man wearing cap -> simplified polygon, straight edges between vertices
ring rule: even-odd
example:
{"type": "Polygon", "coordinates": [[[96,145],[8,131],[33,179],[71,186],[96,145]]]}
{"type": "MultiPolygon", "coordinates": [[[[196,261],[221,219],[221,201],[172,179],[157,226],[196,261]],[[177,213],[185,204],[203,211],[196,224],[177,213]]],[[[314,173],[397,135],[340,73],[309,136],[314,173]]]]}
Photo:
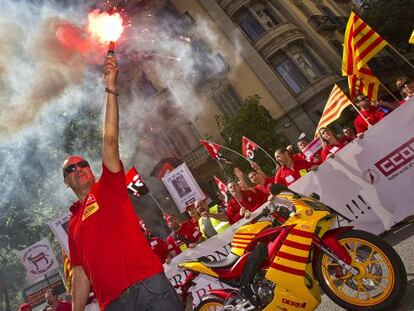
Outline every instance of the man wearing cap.
{"type": "Polygon", "coordinates": [[[167,237],[166,241],[169,255],[171,258],[176,256],[182,252],[189,248],[193,248],[199,243],[204,240],[202,234],[199,230],[197,225],[191,220],[186,221],[182,222],[176,219],[175,216],[166,214],[165,219],[168,226],[173,232],[167,237]]]}
{"type": "Polygon", "coordinates": [[[87,161],[79,156],[70,156],[64,161],[63,168],[64,182],[74,192],[78,199],[70,208],[72,213],[68,228],[70,259],[73,266],[72,311],[83,311],[92,285],[101,310],[113,311],[130,310],[169,310],[184,310],[174,289],[164,274],[161,262],[151,249],[142,233],[137,228],[137,217],[127,192],[124,169],[119,154],[119,124],[117,79],[118,67],[115,57],[108,57],[104,69],[104,89],[106,93],[105,113],[103,123],[102,160],[102,174],[97,182],[87,161]]]}

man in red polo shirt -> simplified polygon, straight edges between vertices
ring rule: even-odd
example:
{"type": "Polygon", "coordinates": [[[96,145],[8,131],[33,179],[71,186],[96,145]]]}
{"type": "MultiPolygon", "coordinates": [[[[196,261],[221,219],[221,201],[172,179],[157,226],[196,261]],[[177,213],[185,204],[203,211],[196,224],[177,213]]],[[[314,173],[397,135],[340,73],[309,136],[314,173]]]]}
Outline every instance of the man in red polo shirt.
{"type": "Polygon", "coordinates": [[[252,190],[241,190],[240,186],[236,182],[232,181],[227,184],[228,190],[232,196],[227,204],[226,211],[230,224],[233,224],[244,217],[248,218],[251,212],[255,210],[267,201],[268,195],[260,190],[250,191],[252,190]]]}
{"type": "Polygon", "coordinates": [[[176,219],[173,215],[166,215],[165,218],[168,226],[173,232],[168,236],[166,240],[169,257],[172,258],[189,248],[193,248],[199,243],[203,241],[203,237],[197,225],[193,220],[189,220],[185,222],[181,222],[176,219]]]}
{"type": "Polygon", "coordinates": [[[371,124],[371,126],[375,124],[379,121],[383,119],[385,115],[384,112],[377,107],[373,105],[371,101],[368,97],[363,94],[358,94],[355,99],[355,104],[360,108],[360,112],[354,121],[354,125],[358,134],[364,133],[368,128],[371,124]]]}
{"type": "Polygon", "coordinates": [[[45,295],[45,299],[48,305],[48,310],[53,311],[71,311],[72,309],[71,303],[67,301],[65,301],[58,299],[58,294],[56,290],[56,288],[51,288],[46,291],[45,295]]]}
{"type": "Polygon", "coordinates": [[[110,311],[133,310],[184,310],[173,287],[163,273],[161,262],[151,249],[143,234],[137,228],[137,217],[127,192],[124,169],[119,156],[119,118],[117,96],[117,77],[118,67],[115,57],[108,57],[104,69],[104,84],[106,95],[105,113],[103,125],[102,162],[103,171],[97,183],[87,161],[78,156],[69,156],[64,162],[63,167],[64,183],[71,188],[79,200],[70,207],[72,214],[68,227],[70,259],[73,266],[72,311],[83,311],[92,285],[101,309],[110,311]]]}
{"type": "Polygon", "coordinates": [[[277,171],[274,178],[274,182],[280,184],[288,186],[301,177],[307,174],[311,170],[317,170],[317,165],[311,163],[305,160],[299,159],[293,159],[285,148],[280,148],[275,151],[275,159],[282,165],[277,171]]]}

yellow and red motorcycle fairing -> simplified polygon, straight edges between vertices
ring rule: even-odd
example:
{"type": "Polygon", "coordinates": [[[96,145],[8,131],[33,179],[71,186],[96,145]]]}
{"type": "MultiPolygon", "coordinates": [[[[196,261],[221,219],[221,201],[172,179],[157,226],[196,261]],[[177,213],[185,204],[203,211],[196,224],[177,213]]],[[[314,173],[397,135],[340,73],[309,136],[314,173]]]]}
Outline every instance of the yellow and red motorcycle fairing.
{"type": "MultiPolygon", "coordinates": [[[[327,255],[336,261],[328,267],[333,267],[338,275],[337,280],[346,280],[353,275],[357,281],[364,277],[363,269],[371,263],[361,264],[355,257],[355,250],[351,251],[338,242],[339,236],[345,236],[352,232],[352,227],[343,227],[335,229],[331,229],[336,216],[329,207],[312,198],[298,196],[293,193],[282,193],[277,196],[286,199],[293,204],[295,212],[279,227],[274,227],[270,221],[262,221],[242,226],[236,231],[231,244],[231,253],[225,261],[213,264],[196,261],[181,263],[180,267],[206,274],[224,281],[233,280],[241,277],[249,257],[258,243],[263,242],[267,249],[267,257],[260,267],[260,271],[264,271],[264,278],[274,283],[272,299],[259,309],[268,311],[273,310],[314,310],[319,304],[321,299],[318,283],[321,266],[316,262],[327,255]],[[357,267],[357,271],[352,267],[357,267]],[[349,272],[344,272],[344,268],[349,272]]],[[[235,291],[225,290],[215,290],[210,292],[226,301],[235,291]]],[[[400,259],[394,257],[393,261],[399,261],[400,279],[407,275],[400,259]]],[[[359,307],[361,302],[348,297],[341,300],[359,307]]],[[[390,297],[386,294],[377,299],[385,299],[390,297]]],[[[391,272],[395,271],[394,267],[390,267],[391,272]]],[[[371,306],[378,302],[367,303],[371,306]]],[[[393,297],[395,303],[399,297],[393,297]]],[[[356,238],[347,238],[351,241],[356,238]]],[[[401,286],[404,291],[406,286],[401,286]]],[[[389,278],[395,278],[394,274],[389,278]]],[[[387,255],[391,254],[388,249],[387,255]]]]}

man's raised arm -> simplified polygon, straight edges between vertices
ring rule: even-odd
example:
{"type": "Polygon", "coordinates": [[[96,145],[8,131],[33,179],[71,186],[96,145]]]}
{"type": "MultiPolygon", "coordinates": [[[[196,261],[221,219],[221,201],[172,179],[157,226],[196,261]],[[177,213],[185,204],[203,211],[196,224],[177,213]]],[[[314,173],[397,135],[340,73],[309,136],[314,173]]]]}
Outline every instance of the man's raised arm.
{"type": "Polygon", "coordinates": [[[104,113],[103,130],[102,155],[102,160],[105,166],[113,173],[120,171],[121,167],[119,153],[119,113],[117,97],[118,93],[117,86],[117,80],[118,66],[115,57],[107,57],[104,69],[104,82],[106,94],[105,115],[104,113]]]}

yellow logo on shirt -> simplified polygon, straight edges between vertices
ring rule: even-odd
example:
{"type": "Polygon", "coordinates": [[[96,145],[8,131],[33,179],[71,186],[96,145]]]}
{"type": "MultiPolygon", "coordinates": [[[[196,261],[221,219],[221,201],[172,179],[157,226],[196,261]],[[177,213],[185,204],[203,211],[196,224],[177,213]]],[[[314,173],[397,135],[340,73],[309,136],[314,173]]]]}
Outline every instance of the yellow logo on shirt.
{"type": "Polygon", "coordinates": [[[86,206],[83,213],[82,220],[82,221],[84,220],[93,214],[99,209],[99,205],[95,202],[91,204],[86,206]]]}
{"type": "Polygon", "coordinates": [[[307,174],[307,170],[305,169],[303,169],[299,171],[301,177],[302,176],[303,176],[307,174]]]}
{"type": "Polygon", "coordinates": [[[186,250],[188,248],[186,244],[185,243],[180,245],[179,246],[179,247],[182,252],[186,250]]]}

